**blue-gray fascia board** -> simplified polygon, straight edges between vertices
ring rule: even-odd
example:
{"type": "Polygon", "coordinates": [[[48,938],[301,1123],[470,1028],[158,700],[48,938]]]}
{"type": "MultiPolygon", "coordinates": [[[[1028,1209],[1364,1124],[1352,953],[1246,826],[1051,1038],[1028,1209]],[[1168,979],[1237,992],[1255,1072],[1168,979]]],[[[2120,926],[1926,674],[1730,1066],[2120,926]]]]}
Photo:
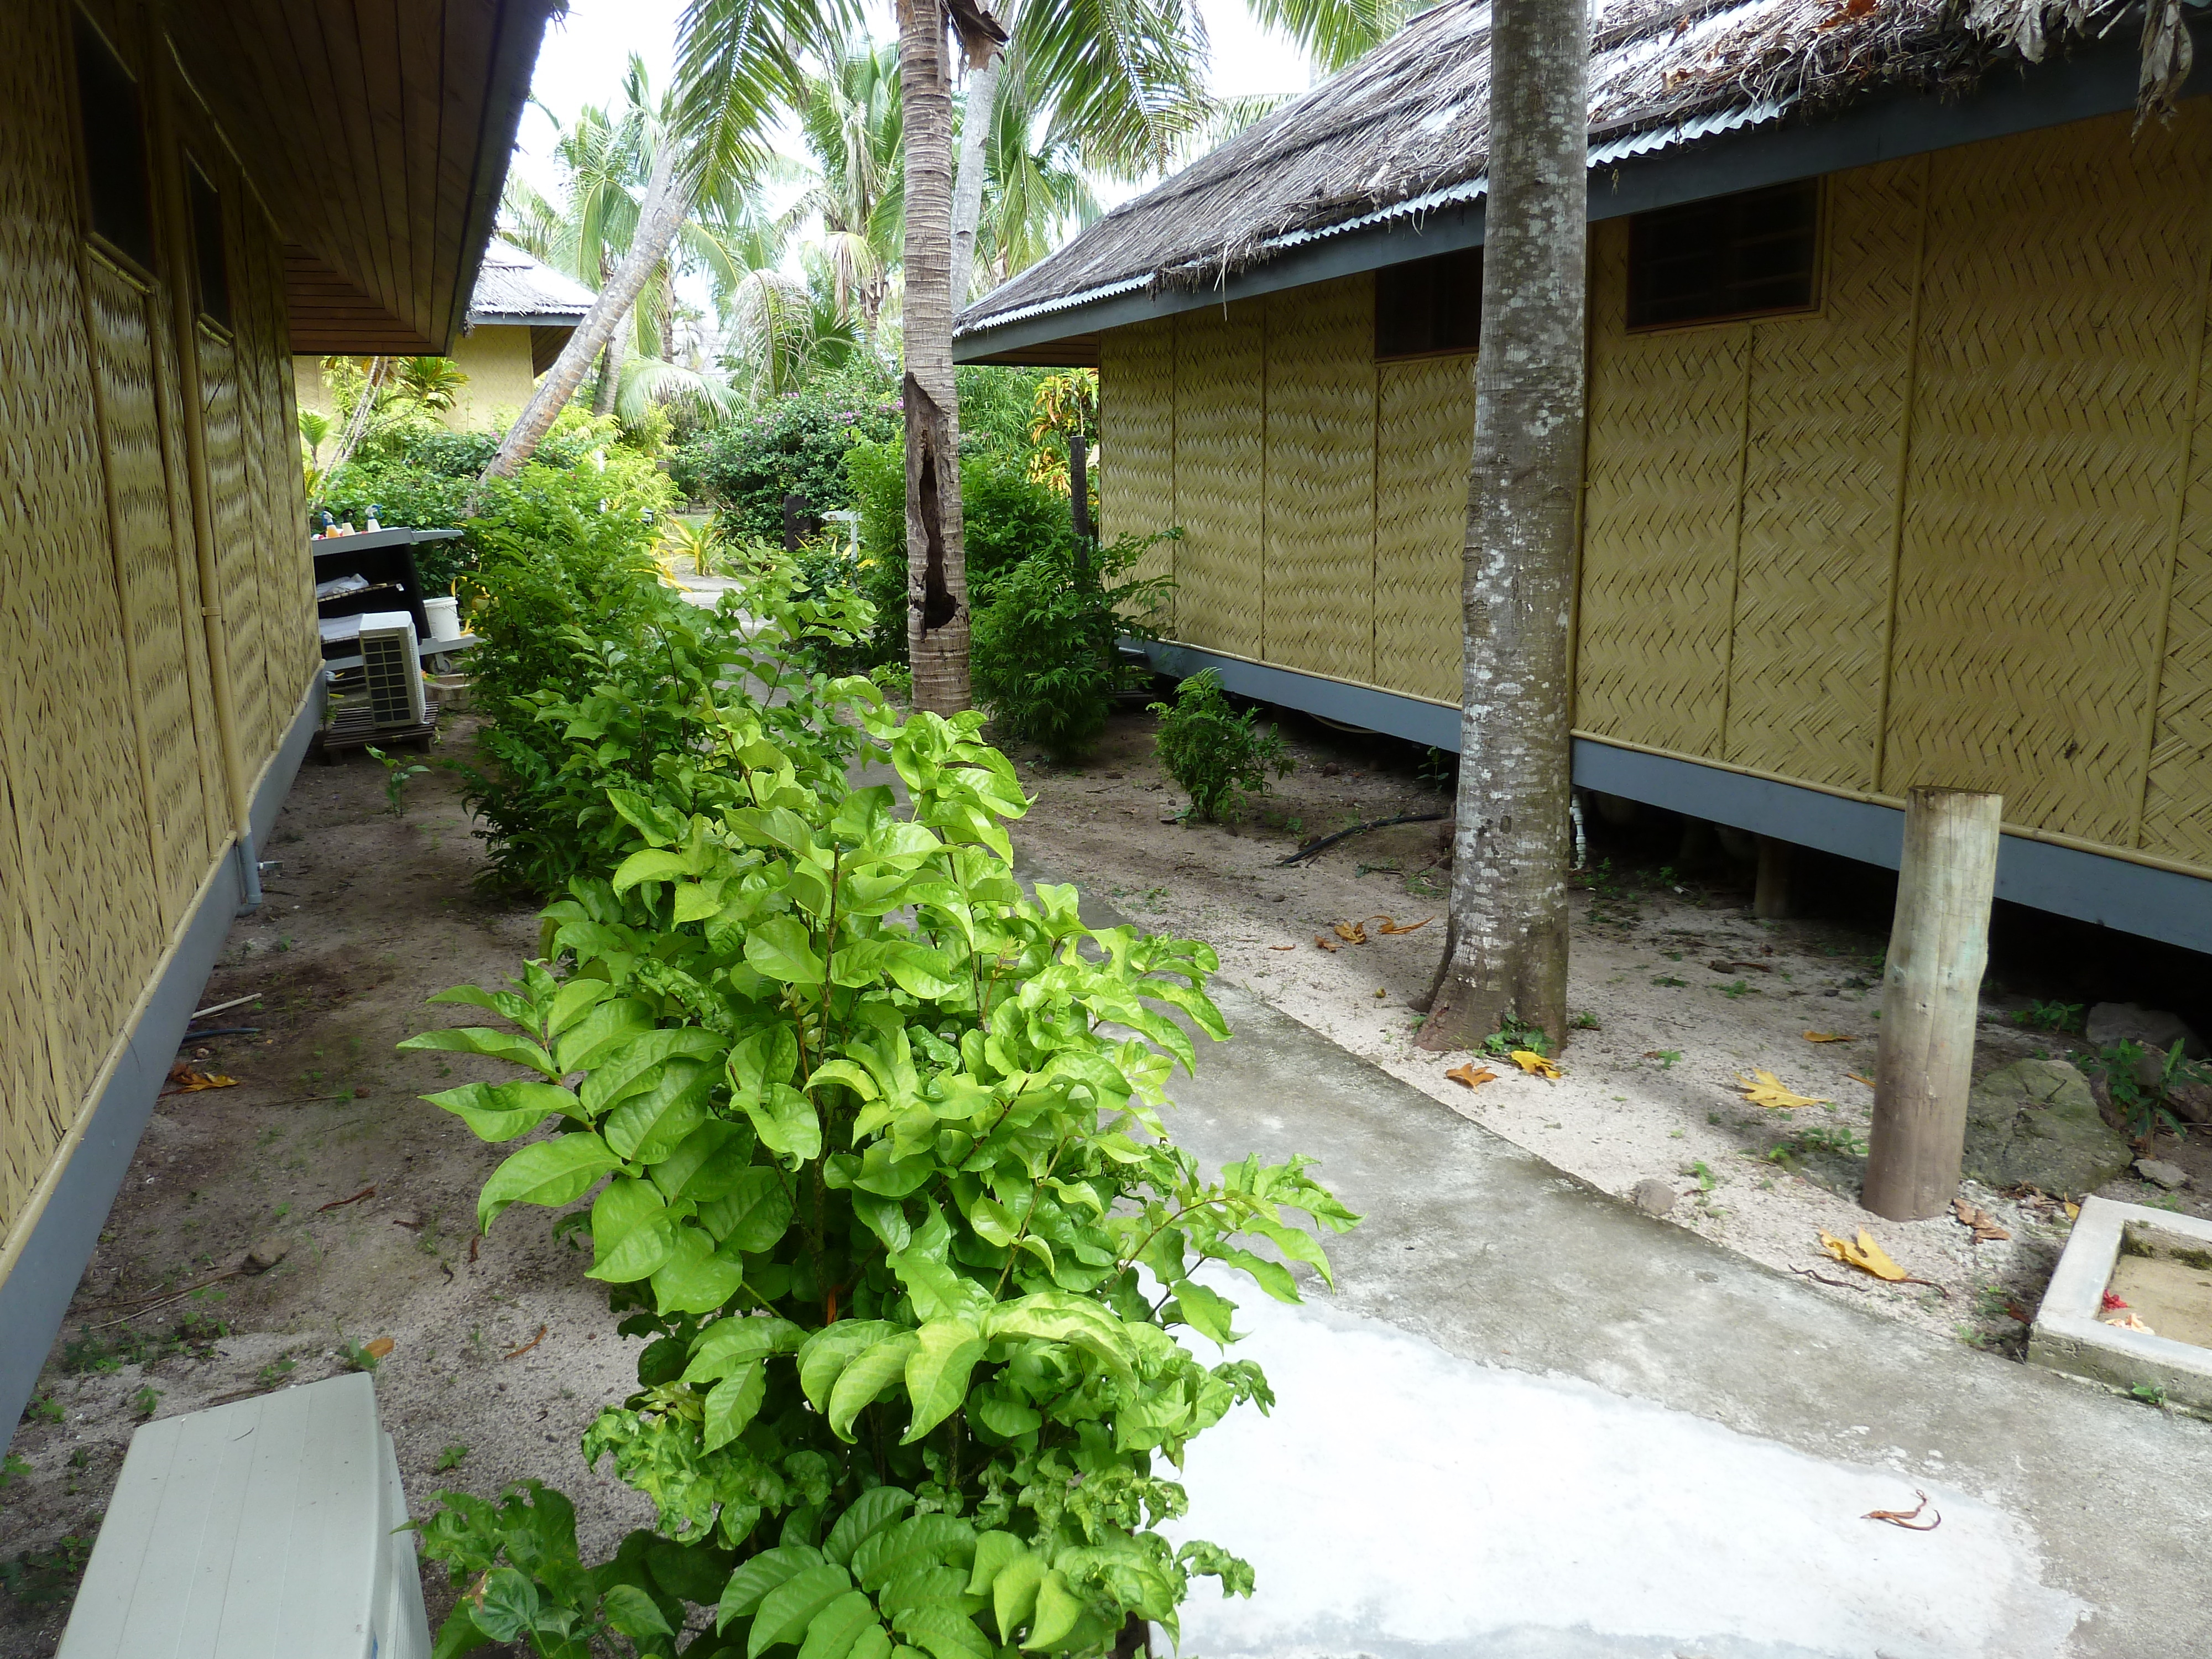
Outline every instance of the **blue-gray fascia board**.
{"type": "MultiPolygon", "coordinates": [[[[246,896],[238,857],[227,854],[204,890],[91,1111],[91,1116],[15,1265],[0,1287],[0,1416],[11,1438],[71,1304],[205,984],[246,896]]],[[[248,807],[256,843],[265,842],[324,712],[323,678],[320,670],[248,807]]]]}
{"type": "MultiPolygon", "coordinates": [[[[1579,737],[1572,744],[1572,781],[1582,787],[1893,870],[1899,863],[1904,818],[1902,809],[1579,737]]],[[[2212,881],[2122,859],[2008,834],[2001,841],[1996,887],[1999,898],[2201,951],[2212,950],[2212,881]]],[[[1226,656],[1176,642],[1158,641],[1142,645],[1157,671],[1180,678],[1212,667],[1231,693],[1455,752],[1460,749],[1460,711],[1438,703],[1226,656]]]]}
{"type": "MultiPolygon", "coordinates": [[[[1763,124],[1600,168],[1590,175],[1588,214],[1593,222],[2131,110],[2135,106],[2140,63],[2136,33],[2122,29],[2068,58],[2012,72],[1995,71],[1972,95],[1953,102],[1923,94],[1894,94],[1814,123],[1763,124]]],[[[1126,293],[956,337],[956,362],[1318,283],[1482,244],[1485,228],[1484,204],[1478,200],[1351,232],[1322,234],[1210,289],[1126,293]]],[[[2212,52],[2202,52],[2183,95],[2195,97],[2212,89],[2212,52]]],[[[2212,30],[2212,25],[2191,18],[2192,37],[2212,30]]]]}

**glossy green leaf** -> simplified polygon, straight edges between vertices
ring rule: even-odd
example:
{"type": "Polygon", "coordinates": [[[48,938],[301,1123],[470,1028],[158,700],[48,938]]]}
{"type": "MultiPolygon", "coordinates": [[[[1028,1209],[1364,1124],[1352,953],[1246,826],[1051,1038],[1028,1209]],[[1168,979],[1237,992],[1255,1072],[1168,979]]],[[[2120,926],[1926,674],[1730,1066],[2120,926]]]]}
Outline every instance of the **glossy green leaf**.
{"type": "Polygon", "coordinates": [[[786,915],[769,918],[750,931],[745,939],[744,954],[747,963],[770,980],[809,988],[822,986],[824,975],[823,965],[804,925],[794,917],[786,915]]]}
{"type": "Polygon", "coordinates": [[[896,1486],[879,1486],[863,1492],[841,1516],[822,1546],[827,1558],[841,1565],[849,1565],[856,1548],[899,1518],[915,1504],[913,1495],[896,1486]]]}
{"type": "MultiPolygon", "coordinates": [[[[605,1064],[612,1053],[654,1025],[652,1011],[634,999],[611,999],[599,1001],[560,1036],[554,1050],[561,1072],[593,1071],[605,1064]]],[[[592,1099],[587,1085],[583,1093],[587,1108],[597,1110],[599,1103],[592,1099]]]]}
{"type": "Polygon", "coordinates": [[[701,1206],[701,1224],[726,1245],[747,1254],[760,1255],[770,1250],[787,1232],[795,1214],[786,1177],[771,1166],[752,1165],[732,1176],[728,1194],[701,1206]]]}
{"type": "Polygon", "coordinates": [[[654,1638],[669,1638],[674,1634],[665,1616],[646,1591],[630,1584],[619,1583],[608,1587],[603,1595],[600,1611],[608,1623],[619,1633],[636,1643],[654,1638]]]}
{"type": "Polygon", "coordinates": [[[453,1052],[474,1054],[527,1066],[550,1079],[560,1075],[551,1059],[539,1045],[516,1034],[486,1027],[448,1028],[424,1033],[404,1040],[397,1046],[403,1050],[453,1052]]]}
{"type": "Polygon", "coordinates": [[[824,1559],[821,1552],[810,1546],[781,1546],[762,1552],[738,1567],[726,1584],[717,1608],[717,1632],[726,1630],[733,1620],[752,1615],[768,1594],[799,1572],[823,1565],[824,1559]]]}
{"type": "Polygon", "coordinates": [[[851,1578],[844,1568],[827,1562],[821,1565],[807,1567],[782,1582],[763,1597],[754,1617],[747,1644],[747,1659],[756,1659],[772,1646],[799,1643],[814,1618],[851,1588],[851,1578]]]}
{"type": "Polygon", "coordinates": [[[458,1116],[480,1139],[489,1142],[504,1141],[530,1131],[552,1114],[576,1112],[577,1097],[566,1090],[547,1083],[521,1081],[500,1084],[472,1083],[422,1097],[458,1116]]]}
{"type": "Polygon", "coordinates": [[[479,1225],[486,1229],[510,1205],[519,1202],[555,1207],[574,1201],[619,1162],[598,1134],[579,1131],[528,1146],[511,1156],[495,1170],[480,1192],[478,1204],[479,1225]]]}
{"type": "Polygon", "coordinates": [[[611,1283],[624,1284],[647,1279],[666,1263],[675,1250],[673,1223],[659,1192],[649,1181],[619,1178],[609,1183],[594,1202],[591,1216],[595,1261],[586,1276],[611,1283]]]}
{"type": "Polygon", "coordinates": [[[990,1587],[995,1620],[1003,1642],[1012,1644],[1017,1631],[1030,1626],[1034,1616],[1037,1597],[1047,1569],[1042,1557],[1025,1548],[995,1577],[990,1587]]]}
{"type": "Polygon", "coordinates": [[[781,1317],[741,1316],[718,1320],[708,1327],[691,1346],[690,1362],[682,1372],[682,1381],[693,1383],[726,1376],[742,1364],[775,1354],[796,1352],[806,1339],[799,1327],[781,1317]]]}
{"type": "Polygon", "coordinates": [[[1072,1589],[1063,1574],[1055,1568],[1044,1573],[1036,1589],[1034,1610],[1030,1620],[1030,1633],[1020,1644],[1024,1650],[1049,1650],[1065,1641],[1084,1611],[1084,1602],[1072,1589]]]}
{"type": "Polygon", "coordinates": [[[812,1102],[798,1090],[786,1084],[769,1084],[759,1099],[742,1103],[763,1145],[781,1156],[792,1169],[820,1156],[823,1146],[819,1115],[812,1102]]]}
{"type": "Polygon", "coordinates": [[[654,1164],[672,1153],[679,1144],[708,1120],[705,1103],[719,1080],[720,1069],[700,1059],[680,1057],[666,1060],[642,1077],[641,1085],[608,1114],[599,1130],[611,1146],[625,1159],[654,1164]]]}
{"type": "Polygon", "coordinates": [[[766,1362],[757,1358],[741,1364],[709,1391],[704,1407],[704,1450],[711,1453],[734,1439],[750,1424],[766,1396],[766,1362]]]}
{"type": "Polygon", "coordinates": [[[896,1384],[903,1375],[908,1358],[917,1349],[918,1337],[913,1331],[897,1331],[856,1354],[841,1369],[824,1411],[831,1432],[849,1443],[854,1437],[850,1431],[853,1419],[880,1395],[896,1384]]]}
{"type": "Polygon", "coordinates": [[[743,1280],[742,1269],[716,1255],[711,1240],[700,1227],[682,1224],[674,1229],[672,1250],[668,1261],[651,1276],[657,1311],[662,1314],[708,1312],[717,1309],[736,1294],[743,1280]]]}
{"type": "Polygon", "coordinates": [[[828,1412],[831,1393],[842,1372],[860,1352],[896,1332],[898,1328],[885,1320],[848,1320],[826,1326],[809,1337],[798,1353],[799,1374],[803,1393],[818,1412],[828,1412]]]}
{"type": "Polygon", "coordinates": [[[975,1325],[963,1319],[945,1318],[925,1323],[917,1334],[916,1345],[904,1364],[904,1379],[913,1406],[912,1422],[901,1443],[911,1443],[920,1439],[964,1402],[970,1374],[985,1347],[975,1325]]]}
{"type": "Polygon", "coordinates": [[[873,1603],[866,1595],[857,1590],[846,1590],[816,1613],[807,1626],[798,1659],[848,1659],[861,1635],[868,1630],[878,1630],[873,1603]]]}

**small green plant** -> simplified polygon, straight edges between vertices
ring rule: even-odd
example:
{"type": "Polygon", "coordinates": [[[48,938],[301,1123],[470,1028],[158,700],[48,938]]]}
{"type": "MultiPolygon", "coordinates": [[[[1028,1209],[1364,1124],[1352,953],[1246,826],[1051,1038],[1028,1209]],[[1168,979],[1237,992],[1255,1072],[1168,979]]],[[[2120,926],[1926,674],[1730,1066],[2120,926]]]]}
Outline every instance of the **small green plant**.
{"type": "Polygon", "coordinates": [[[1106,546],[1055,544],[1040,548],[1000,577],[975,614],[970,662],[975,694],[1001,730],[1016,738],[1042,745],[1056,763],[1079,758],[1096,744],[1112,711],[1121,672],[1117,637],[1158,637],[1147,621],[1172,585],[1165,576],[1125,580],[1162,538],[1127,537],[1106,546]]]}
{"type": "Polygon", "coordinates": [[[1547,1036],[1541,1028],[1509,1020],[1497,1031],[1484,1038],[1480,1046],[1481,1052],[1493,1055],[1507,1055],[1516,1050],[1548,1055],[1547,1036]]]}
{"type": "Polygon", "coordinates": [[[457,1443],[447,1445],[434,1462],[434,1472],[443,1473],[459,1468],[470,1454],[470,1448],[465,1444],[457,1443]]]}
{"type": "Polygon", "coordinates": [[[1752,988],[1745,980],[1739,979],[1730,984],[1718,988],[1723,994],[1731,1000],[1736,1000],[1752,993],[1752,988]]]}
{"type": "Polygon", "coordinates": [[[0,1560],[0,1584],[13,1599],[30,1606],[52,1605],[70,1599],[88,1562],[93,1539],[72,1534],[63,1537],[49,1550],[24,1552],[11,1559],[0,1560]]]}
{"type": "Polygon", "coordinates": [[[26,1407],[23,1414],[27,1420],[58,1424],[64,1420],[64,1412],[59,1401],[51,1395],[33,1396],[26,1407]]]}
{"type": "Polygon", "coordinates": [[[368,1373],[374,1373],[380,1363],[380,1357],[372,1352],[368,1345],[348,1341],[341,1352],[341,1363],[349,1370],[368,1373]]]}
{"type": "Polygon", "coordinates": [[[1857,1158],[1868,1155],[1868,1144],[1846,1126],[1811,1125],[1799,1130],[1771,1151],[1768,1156],[1771,1161],[1783,1162],[1813,1152],[1857,1158]]]}
{"type": "Polygon", "coordinates": [[[297,1361],[294,1355],[289,1352],[280,1355],[260,1368],[256,1376],[257,1385],[264,1389],[274,1389],[289,1378],[296,1368],[297,1361]]]}
{"type": "Polygon", "coordinates": [[[1669,975],[1655,975],[1651,981],[1652,985],[1667,988],[1680,988],[1687,985],[1688,981],[1683,978],[1669,975]]]}
{"type": "Polygon", "coordinates": [[[19,1454],[11,1451],[0,1457],[0,1489],[3,1489],[14,1481],[28,1476],[32,1471],[32,1467],[28,1461],[19,1454]]]}
{"type": "Polygon", "coordinates": [[[1703,1160],[1693,1160],[1685,1172],[1695,1176],[1701,1193],[1710,1193],[1715,1189],[1718,1183],[1717,1178],[1707,1163],[1703,1160]]]}
{"type": "Polygon", "coordinates": [[[1211,822],[1241,813],[1249,793],[1265,792],[1269,771],[1279,778],[1288,776],[1296,766],[1280,734],[1273,728],[1255,728],[1255,710],[1234,711],[1223,689],[1217,671],[1208,669],[1179,684],[1174,704],[1153,703],[1150,710],[1162,717],[1158,740],[1158,755],[1166,771],[1191,797],[1191,811],[1200,819],[1211,822]]]}
{"type": "Polygon", "coordinates": [[[365,745],[367,753],[380,763],[385,769],[384,788],[389,812],[395,817],[404,817],[405,811],[405,793],[408,787],[416,778],[428,774],[431,768],[420,763],[410,763],[402,757],[389,756],[374,745],[365,745]]]}
{"type": "Polygon", "coordinates": [[[1601,1029],[1601,1021],[1595,1014],[1588,1011],[1583,1011],[1573,1015],[1569,1023],[1571,1029],[1594,1030],[1601,1029]]]}
{"type": "Polygon", "coordinates": [[[2060,1033],[2078,1032],[2081,1030],[2086,1005],[2033,1001],[2027,1009],[2016,1011],[2011,1016],[2014,1023],[2027,1029],[2060,1033]]]}
{"type": "Polygon", "coordinates": [[[2133,1398],[2161,1409],[2167,1402],[2167,1393],[2161,1386],[2149,1383],[2137,1383],[2130,1390],[2133,1398]]]}
{"type": "Polygon", "coordinates": [[[1681,1051],[1668,1050],[1651,1051],[1646,1057],[1657,1060],[1662,1070],[1669,1070],[1683,1058],[1681,1051]]]}
{"type": "Polygon", "coordinates": [[[904,663],[884,663],[870,669],[868,678],[889,701],[903,705],[912,703],[913,678],[910,666],[904,663]]]}
{"type": "Polygon", "coordinates": [[[131,1397],[131,1407],[134,1413],[142,1419],[151,1419],[158,1408],[162,1392],[149,1385],[142,1385],[131,1397]]]}
{"type": "Polygon", "coordinates": [[[2176,1110],[2174,1095],[2181,1087],[2212,1083],[2212,1065],[2186,1059],[2180,1039],[2161,1055],[2125,1038],[2094,1054],[2077,1057],[2081,1070],[2102,1078],[2128,1135],[2142,1142],[2160,1131],[2185,1138],[2186,1127],[2176,1110]]]}

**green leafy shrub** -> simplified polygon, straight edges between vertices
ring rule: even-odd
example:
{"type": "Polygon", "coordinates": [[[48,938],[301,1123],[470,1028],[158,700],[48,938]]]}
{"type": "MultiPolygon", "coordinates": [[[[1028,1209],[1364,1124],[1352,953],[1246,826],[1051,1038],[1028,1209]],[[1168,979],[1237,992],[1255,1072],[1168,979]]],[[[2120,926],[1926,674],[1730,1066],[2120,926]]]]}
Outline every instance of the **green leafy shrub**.
{"type": "Polygon", "coordinates": [[[1158,637],[1149,620],[1171,583],[1164,576],[1117,583],[1164,538],[1125,538],[1109,546],[1095,549],[1079,567],[1070,541],[1042,548],[1001,574],[975,617],[970,668],[977,697],[1010,735],[1043,745],[1056,758],[1077,757],[1095,744],[1111,712],[1120,671],[1115,651],[1117,635],[1158,637]]]}
{"type": "Polygon", "coordinates": [[[1190,1032],[1227,1035],[1205,987],[1218,963],[1204,944],[1085,927],[1073,889],[1017,882],[1005,823],[1026,807],[1007,760],[976,739],[981,715],[895,717],[862,683],[805,688],[790,700],[815,726],[836,720],[823,696],[852,698],[872,755],[888,755],[907,791],[853,787],[748,702],[725,709],[714,788],[610,790],[607,803],[629,830],[622,857],[544,911],[544,951],[507,989],[441,993],[503,1023],[427,1032],[402,1046],[513,1062],[518,1081],[471,1083],[428,1097],[486,1141],[520,1143],[483,1186],[478,1217],[488,1227],[514,1205],[589,1206],[592,1266],[626,1335],[644,1337],[635,1393],[599,1413],[582,1449],[653,1501],[658,1518],[598,1568],[581,1565],[568,1501],[532,1482],[492,1501],[451,1492],[422,1527],[425,1553],[470,1586],[439,1638],[441,1656],[501,1640],[576,1659],[612,1632],[644,1655],[669,1656],[687,1628],[686,1659],[799,1650],[807,1659],[1103,1653],[1132,1618],[1176,1623],[1194,1576],[1249,1593],[1251,1570],[1212,1543],[1170,1544],[1157,1528],[1186,1511],[1184,1489],[1160,1471],[1236,1404],[1272,1401],[1255,1364],[1200,1362],[1177,1332],[1228,1345],[1234,1305],[1200,1267],[1239,1269],[1280,1300],[1298,1298],[1292,1264],[1328,1275],[1322,1248],[1288,1212],[1340,1231],[1356,1219],[1310,1176],[1308,1161],[1235,1163],[1211,1182],[1167,1137],[1158,1111],[1171,1066],[1196,1061],[1190,1032]]]}
{"type": "Polygon", "coordinates": [[[800,391],[786,393],[690,441],[671,461],[671,477],[694,498],[714,503],[726,531],[736,538],[783,542],[783,496],[799,495],[816,516],[851,505],[844,454],[856,440],[897,441],[901,421],[896,391],[885,374],[872,369],[824,376],[800,391]]]}
{"type": "Polygon", "coordinates": [[[1241,812],[1249,793],[1266,791],[1267,772],[1286,777],[1295,766],[1279,734],[1273,728],[1255,729],[1254,708],[1237,712],[1229,702],[1216,671],[1208,669],[1180,683],[1174,704],[1152,703],[1151,711],[1162,716],[1157,750],[1170,775],[1191,795],[1192,811],[1200,820],[1213,821],[1241,812]]]}
{"type": "Polygon", "coordinates": [[[2212,1063],[2193,1060],[2185,1056],[2180,1039],[2164,1053],[2125,1038],[2097,1052],[2076,1056],[2081,1070],[2105,1081],[2113,1107],[2129,1135],[2141,1141],[2160,1131],[2185,1138],[2187,1128],[2177,1109],[2175,1097],[2185,1086],[2212,1085],[2212,1063]]]}

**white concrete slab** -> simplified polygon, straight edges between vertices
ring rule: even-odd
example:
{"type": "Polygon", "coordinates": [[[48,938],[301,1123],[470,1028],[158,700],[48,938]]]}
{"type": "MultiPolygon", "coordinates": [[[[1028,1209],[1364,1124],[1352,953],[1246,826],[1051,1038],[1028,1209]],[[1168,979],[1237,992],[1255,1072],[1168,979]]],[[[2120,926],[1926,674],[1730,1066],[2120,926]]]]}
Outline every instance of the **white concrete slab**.
{"type": "Polygon", "coordinates": [[[1821,1459],[1682,1412],[1621,1398],[1589,1383],[1484,1366],[1385,1323],[1315,1304],[1287,1309],[1225,1275],[1217,1286],[1241,1304],[1236,1357],[1261,1362],[1280,1401],[1270,1419],[1247,1407],[1192,1443],[1185,1477],[1194,1507],[1174,1535],[1206,1537],[1253,1562],[1260,1585],[1253,1601],[1224,1601],[1202,1583],[1184,1608],[1182,1651],[1211,1659],[1445,1656],[1849,1656],[1850,1659],[2033,1659],[2063,1653],[2084,1604],[2045,1583],[2038,1539],[2018,1516],[1924,1476],[1821,1459]],[[1919,1534],[1861,1518],[1871,1509],[1911,1509],[1918,1486],[1943,1517],[1936,1530],[1919,1534]]]}

